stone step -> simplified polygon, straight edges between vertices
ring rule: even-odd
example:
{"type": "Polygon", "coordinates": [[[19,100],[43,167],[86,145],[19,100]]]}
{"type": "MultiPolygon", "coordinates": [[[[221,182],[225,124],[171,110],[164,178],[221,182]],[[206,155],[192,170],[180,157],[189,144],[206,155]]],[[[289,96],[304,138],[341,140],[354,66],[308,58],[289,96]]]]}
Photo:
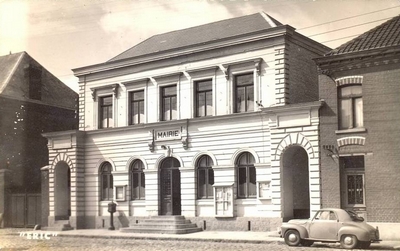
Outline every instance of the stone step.
{"type": "Polygon", "coordinates": [[[155,233],[176,234],[183,234],[197,232],[202,231],[202,229],[197,227],[197,225],[188,220],[183,216],[153,216],[149,218],[144,219],[133,225],[127,228],[121,228],[120,231],[123,232],[146,233],[155,233]]]}
{"type": "Polygon", "coordinates": [[[174,224],[158,223],[160,224],[154,223],[139,223],[135,225],[131,225],[130,228],[149,228],[153,229],[153,228],[172,229],[181,229],[192,228],[196,228],[197,226],[197,225],[193,223],[185,224],[174,224]]]}
{"type": "Polygon", "coordinates": [[[171,234],[185,234],[197,232],[202,231],[202,229],[200,228],[196,228],[176,229],[161,229],[157,228],[153,229],[145,228],[134,228],[128,227],[130,228],[121,228],[120,230],[121,232],[130,233],[152,233],[171,234]]]}
{"type": "Polygon", "coordinates": [[[190,220],[182,219],[163,219],[165,218],[158,219],[154,218],[150,218],[148,219],[144,219],[138,222],[141,223],[158,223],[175,224],[190,224],[191,222],[190,220]]]}

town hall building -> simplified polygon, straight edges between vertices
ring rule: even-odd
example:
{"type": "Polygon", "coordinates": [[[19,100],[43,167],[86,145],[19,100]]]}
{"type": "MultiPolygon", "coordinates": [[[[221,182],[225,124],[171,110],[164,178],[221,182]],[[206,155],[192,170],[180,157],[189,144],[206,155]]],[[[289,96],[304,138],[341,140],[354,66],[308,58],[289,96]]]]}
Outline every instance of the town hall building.
{"type": "Polygon", "coordinates": [[[49,150],[49,165],[42,170],[48,172],[49,208],[49,227],[56,225],[58,221],[67,219],[73,228],[107,228],[110,224],[109,202],[117,203],[114,221],[115,228],[126,228],[152,216],[174,215],[183,216],[201,228],[209,230],[249,230],[260,231],[275,230],[282,222],[292,218],[307,218],[322,206],[321,194],[319,128],[320,124],[319,111],[323,103],[318,97],[318,73],[314,58],[320,57],[330,49],[296,32],[292,26],[282,24],[263,12],[152,36],[106,62],[74,69],[74,75],[79,78],[79,130],[45,133],[49,150]]]}

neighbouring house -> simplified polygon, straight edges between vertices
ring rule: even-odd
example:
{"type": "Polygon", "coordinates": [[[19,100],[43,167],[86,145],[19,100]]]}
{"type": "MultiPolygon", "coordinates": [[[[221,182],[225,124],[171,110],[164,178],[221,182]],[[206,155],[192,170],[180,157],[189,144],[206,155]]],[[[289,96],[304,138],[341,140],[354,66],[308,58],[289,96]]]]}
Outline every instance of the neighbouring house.
{"type": "Polygon", "coordinates": [[[48,191],[45,191],[45,197],[41,197],[41,168],[48,165],[48,156],[47,139],[40,134],[48,132],[77,129],[78,125],[77,112],[78,94],[65,85],[25,52],[0,56],[0,183],[0,213],[4,214],[3,223],[4,227],[30,227],[38,224],[45,225],[47,221],[48,207],[42,207],[42,202],[48,201],[48,191]]]}
{"type": "Polygon", "coordinates": [[[319,79],[319,96],[326,102],[320,111],[321,176],[322,205],[329,207],[339,207],[356,211],[368,221],[375,222],[400,223],[400,174],[399,170],[400,156],[400,90],[400,16],[396,16],[388,21],[370,30],[320,57],[316,61],[321,72],[319,79]]]}
{"type": "Polygon", "coordinates": [[[152,36],[106,62],[74,69],[74,75],[79,78],[79,130],[43,134],[49,141],[49,166],[48,170],[50,189],[49,226],[59,225],[59,220],[67,219],[73,228],[104,228],[110,226],[109,202],[117,202],[114,224],[116,228],[131,228],[149,217],[171,215],[185,217],[201,228],[209,230],[275,230],[284,221],[295,217],[306,218],[321,207],[319,151],[319,110],[322,104],[318,97],[318,72],[313,58],[320,57],[330,49],[296,32],[292,26],[282,24],[264,12],[248,15],[152,36]]]}

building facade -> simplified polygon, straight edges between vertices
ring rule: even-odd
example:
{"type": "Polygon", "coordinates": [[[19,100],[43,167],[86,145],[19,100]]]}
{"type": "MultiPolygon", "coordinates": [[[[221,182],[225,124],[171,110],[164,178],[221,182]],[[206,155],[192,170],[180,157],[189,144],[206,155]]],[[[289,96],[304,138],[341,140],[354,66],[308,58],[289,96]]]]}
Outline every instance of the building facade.
{"type": "Polygon", "coordinates": [[[50,225],[67,216],[74,228],[100,228],[109,226],[108,204],[112,201],[117,202],[116,228],[126,227],[149,216],[166,215],[182,215],[206,229],[257,230],[275,230],[282,221],[295,217],[307,217],[321,206],[319,158],[319,109],[322,104],[318,99],[318,71],[312,59],[325,53],[330,49],[297,33],[294,28],[280,23],[265,13],[249,15],[153,36],[105,63],[74,69],[74,73],[79,79],[79,130],[45,134],[49,142],[49,221],[50,225]]]}
{"type": "Polygon", "coordinates": [[[399,147],[400,117],[398,111],[400,90],[398,86],[400,73],[400,15],[392,19],[331,51],[316,61],[322,73],[319,78],[320,84],[320,98],[325,101],[325,105],[321,108],[320,140],[322,148],[321,155],[322,205],[330,207],[339,207],[356,211],[368,221],[377,222],[400,222],[400,198],[399,147]]]}
{"type": "Polygon", "coordinates": [[[44,197],[41,196],[41,168],[48,164],[48,155],[47,140],[41,134],[45,132],[72,130],[78,128],[77,106],[78,100],[78,94],[66,86],[25,52],[0,56],[0,143],[0,212],[4,217],[3,227],[29,227],[39,224],[47,224],[48,207],[42,207],[42,202],[46,200],[47,190],[44,197]],[[42,212],[45,217],[42,218],[42,212]]]}

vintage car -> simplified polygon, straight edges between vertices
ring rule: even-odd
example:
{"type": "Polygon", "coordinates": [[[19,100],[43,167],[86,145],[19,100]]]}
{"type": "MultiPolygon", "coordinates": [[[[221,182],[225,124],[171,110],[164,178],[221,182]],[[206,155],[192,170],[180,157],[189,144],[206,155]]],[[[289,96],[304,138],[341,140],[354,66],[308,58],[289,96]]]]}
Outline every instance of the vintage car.
{"type": "Polygon", "coordinates": [[[350,249],[357,248],[369,248],[371,243],[380,241],[379,230],[364,222],[363,218],[358,216],[355,212],[347,210],[331,208],[318,210],[312,219],[296,220],[292,220],[282,224],[280,234],[284,239],[286,244],[290,246],[297,246],[301,244],[303,246],[310,246],[315,242],[340,242],[342,248],[350,249]]]}

